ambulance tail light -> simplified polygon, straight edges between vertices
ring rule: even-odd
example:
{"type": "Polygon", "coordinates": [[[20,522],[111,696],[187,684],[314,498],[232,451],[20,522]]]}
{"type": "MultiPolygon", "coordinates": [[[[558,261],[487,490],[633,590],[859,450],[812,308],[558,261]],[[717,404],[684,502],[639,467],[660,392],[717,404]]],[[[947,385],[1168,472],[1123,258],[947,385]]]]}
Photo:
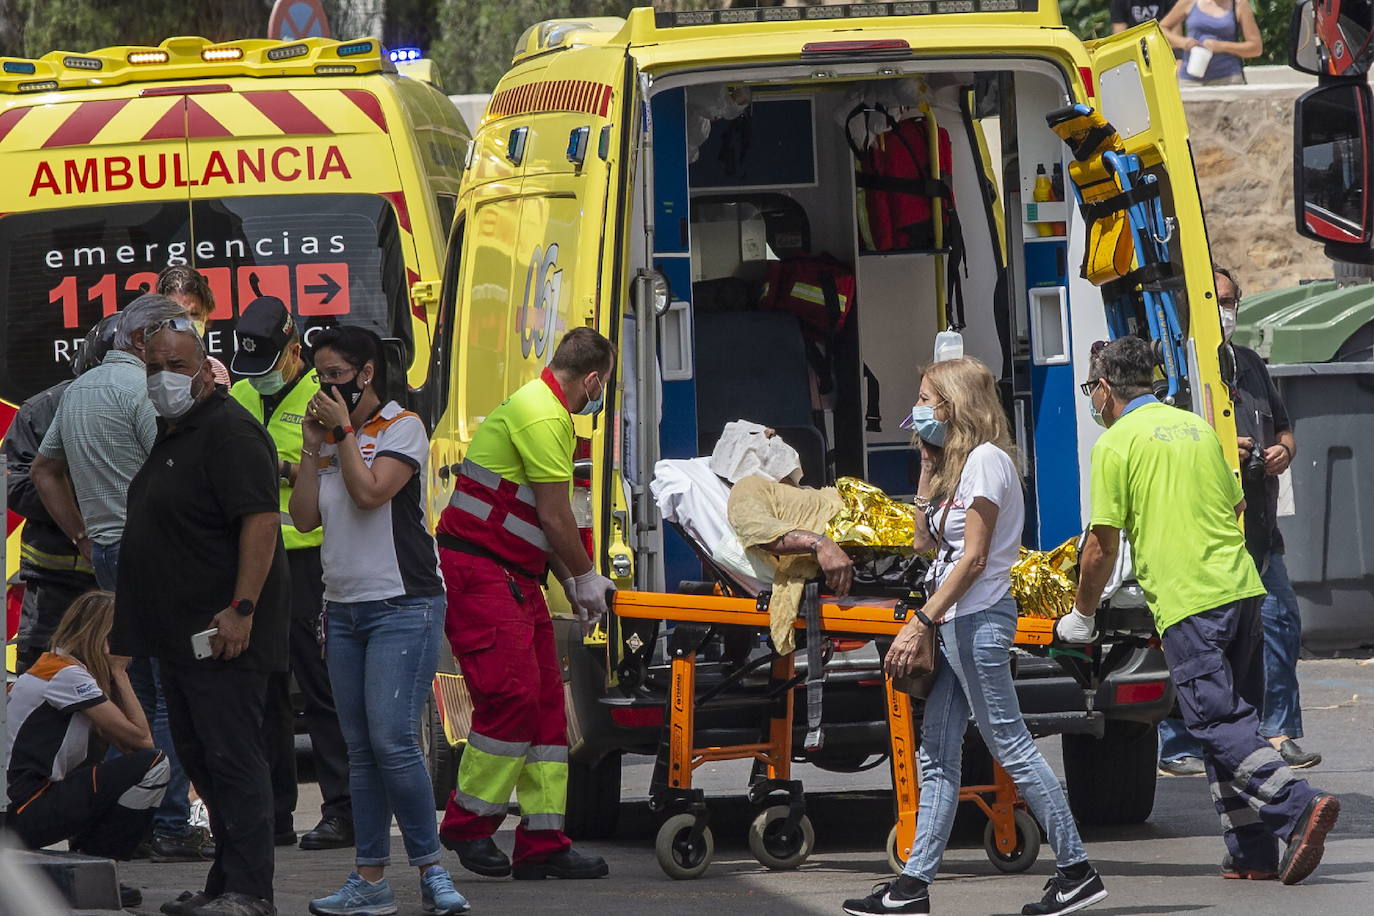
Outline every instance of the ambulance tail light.
{"type": "Polygon", "coordinates": [[[803,46],[802,52],[803,56],[820,56],[842,54],[867,53],[906,53],[910,51],[910,44],[904,39],[882,39],[880,40],[854,40],[809,42],[803,46]]]}
{"type": "Polygon", "coordinates": [[[309,54],[309,47],[304,44],[294,44],[267,50],[265,57],[273,62],[291,59],[309,54]]]}
{"type": "Polygon", "coordinates": [[[1114,704],[1121,705],[1154,702],[1163,698],[1167,689],[1168,682],[1164,680],[1116,684],[1114,692],[1114,704]]]}
{"type": "Polygon", "coordinates": [[[244,56],[243,48],[233,47],[211,47],[202,50],[200,57],[207,62],[224,62],[241,60],[244,56]]]}
{"type": "Polygon", "coordinates": [[[142,65],[166,63],[171,59],[168,51],[159,49],[152,49],[129,52],[126,59],[130,65],[142,65]]]}
{"type": "Polygon", "coordinates": [[[357,72],[356,66],[351,64],[323,64],[315,67],[314,71],[316,75],[349,75],[357,72]]]}

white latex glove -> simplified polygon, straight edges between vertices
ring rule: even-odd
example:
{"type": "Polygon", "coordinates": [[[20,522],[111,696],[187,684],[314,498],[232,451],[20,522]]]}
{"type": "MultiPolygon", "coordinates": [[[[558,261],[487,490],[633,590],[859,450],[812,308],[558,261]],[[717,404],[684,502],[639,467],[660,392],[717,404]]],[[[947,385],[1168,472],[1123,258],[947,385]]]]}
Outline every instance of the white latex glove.
{"type": "Polygon", "coordinates": [[[1094,641],[1096,634],[1096,621],[1095,616],[1085,616],[1075,609],[1057,621],[1055,627],[1055,635],[1061,642],[1086,644],[1094,641]]]}
{"type": "Polygon", "coordinates": [[[607,611],[607,592],[616,590],[613,581],[599,574],[594,569],[573,578],[573,603],[583,627],[584,635],[589,635],[607,611]]]}

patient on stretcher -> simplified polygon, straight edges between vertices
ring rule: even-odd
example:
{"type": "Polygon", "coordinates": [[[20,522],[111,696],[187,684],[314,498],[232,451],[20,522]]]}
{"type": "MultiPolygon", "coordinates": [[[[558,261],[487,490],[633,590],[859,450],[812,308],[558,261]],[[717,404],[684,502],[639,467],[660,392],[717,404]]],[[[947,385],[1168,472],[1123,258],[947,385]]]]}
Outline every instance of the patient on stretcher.
{"type": "MultiPolygon", "coordinates": [[[[815,489],[796,486],[801,471],[796,452],[768,428],[742,420],[727,425],[710,458],[658,462],[651,488],[664,519],[678,525],[741,585],[754,594],[771,588],[770,619],[772,640],[780,653],[792,650],[793,628],[806,581],[823,574],[827,592],[841,599],[849,593],[854,579],[854,562],[835,539],[848,540],[834,530],[838,520],[848,535],[853,533],[853,510],[835,487],[815,489]]],[[[900,546],[910,545],[910,534],[903,534],[900,546]]]]}

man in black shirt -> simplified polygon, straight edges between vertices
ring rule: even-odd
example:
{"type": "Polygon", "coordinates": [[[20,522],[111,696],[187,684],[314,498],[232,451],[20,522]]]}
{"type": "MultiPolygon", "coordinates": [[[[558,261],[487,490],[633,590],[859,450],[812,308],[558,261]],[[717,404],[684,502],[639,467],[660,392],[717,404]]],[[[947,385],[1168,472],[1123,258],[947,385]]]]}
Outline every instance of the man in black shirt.
{"type": "Polygon", "coordinates": [[[1110,18],[1113,33],[1117,33],[1151,20],[1162,20],[1173,6],[1173,0],[1112,0],[1110,18]]]}
{"type": "Polygon", "coordinates": [[[1244,493],[1246,498],[1245,529],[1247,543],[1268,593],[1261,608],[1264,627],[1266,688],[1259,733],[1271,741],[1291,768],[1306,768],[1321,762],[1321,755],[1304,751],[1295,741],[1303,735],[1299,690],[1296,667],[1301,647],[1301,617],[1284,561],[1284,542],[1277,523],[1278,512],[1279,476],[1289,468],[1297,448],[1285,405],[1261,357],[1254,350],[1229,342],[1242,294],[1229,270],[1217,267],[1215,278],[1224,336],[1223,363],[1234,365],[1234,387],[1236,391],[1236,421],[1244,493]]]}
{"type": "Polygon", "coordinates": [[[147,331],[148,393],[160,416],[158,441],[130,486],[118,581],[116,620],[110,646],[116,654],[154,656],[161,662],[174,741],[186,771],[207,803],[218,848],[203,893],[185,893],[162,911],[193,916],[273,916],[273,803],[262,733],[268,673],[286,670],[289,580],[279,521],[276,449],[264,428],[215,384],[204,348],[189,319],[179,316],[147,331]],[[208,629],[217,631],[209,640],[212,658],[196,658],[192,636],[208,629]]]}

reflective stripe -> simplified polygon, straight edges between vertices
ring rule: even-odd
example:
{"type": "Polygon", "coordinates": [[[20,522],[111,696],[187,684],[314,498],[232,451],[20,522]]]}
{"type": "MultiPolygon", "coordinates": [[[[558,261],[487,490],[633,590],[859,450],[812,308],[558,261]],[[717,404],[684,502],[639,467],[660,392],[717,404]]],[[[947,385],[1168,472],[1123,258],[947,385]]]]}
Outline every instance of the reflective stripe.
{"type": "Polygon", "coordinates": [[[466,793],[456,788],[453,797],[454,801],[463,809],[477,816],[503,815],[508,812],[509,802],[496,803],[489,802],[466,793]]]}
{"type": "Polygon", "coordinates": [[[450,506],[473,515],[484,521],[489,518],[494,507],[473,495],[460,489],[456,489],[450,501],[450,506]]]}
{"type": "Polygon", "coordinates": [[[1222,812],[1220,816],[1224,828],[1229,831],[1260,823],[1260,818],[1257,812],[1247,806],[1232,811],[1222,812]]]}
{"type": "Polygon", "coordinates": [[[564,815],[553,813],[527,815],[522,817],[522,827],[527,830],[562,830],[564,823],[564,815]]]}
{"type": "Polygon", "coordinates": [[[285,527],[295,527],[294,519],[292,517],[287,511],[281,511],[279,514],[280,523],[285,527]]]}
{"type": "Polygon", "coordinates": [[[1235,770],[1235,781],[1242,784],[1247,783],[1253,778],[1257,770],[1266,764],[1274,762],[1282,762],[1282,758],[1276,750],[1266,743],[1263,747],[1258,748],[1245,758],[1235,770]]]}
{"type": "Polygon", "coordinates": [[[460,473],[473,479],[489,489],[498,489],[503,479],[499,474],[483,467],[468,459],[464,459],[461,466],[460,473]]]}
{"type": "MultiPolygon", "coordinates": [[[[460,473],[467,476],[488,489],[497,490],[507,480],[498,473],[482,466],[468,459],[464,459],[461,466],[460,473]]],[[[514,495],[517,500],[531,506],[535,505],[534,493],[530,486],[518,484],[514,495]]]]}
{"type": "Polygon", "coordinates": [[[542,529],[512,515],[507,515],[503,523],[503,527],[506,531],[519,538],[546,552],[550,550],[551,546],[542,529]]]}
{"type": "Polygon", "coordinates": [[[568,763],[568,747],[560,745],[532,745],[526,753],[526,761],[535,762],[568,763]]]}
{"type": "Polygon", "coordinates": [[[504,741],[486,736],[476,732],[470,732],[468,738],[468,746],[493,756],[524,759],[530,748],[530,742],[516,742],[504,741]]]}
{"type": "Polygon", "coordinates": [[[823,291],[820,287],[810,284],[795,282],[789,292],[793,297],[814,303],[822,306],[826,304],[823,291]]]}
{"type": "Polygon", "coordinates": [[[1279,791],[1289,784],[1298,779],[1288,766],[1282,766],[1276,771],[1262,784],[1255,790],[1254,795],[1267,802],[1272,801],[1279,791]]]}
{"type": "Polygon", "coordinates": [[[29,544],[21,543],[21,559],[37,567],[58,571],[94,572],[92,567],[80,553],[73,555],[58,555],[39,550],[29,544]]]}

